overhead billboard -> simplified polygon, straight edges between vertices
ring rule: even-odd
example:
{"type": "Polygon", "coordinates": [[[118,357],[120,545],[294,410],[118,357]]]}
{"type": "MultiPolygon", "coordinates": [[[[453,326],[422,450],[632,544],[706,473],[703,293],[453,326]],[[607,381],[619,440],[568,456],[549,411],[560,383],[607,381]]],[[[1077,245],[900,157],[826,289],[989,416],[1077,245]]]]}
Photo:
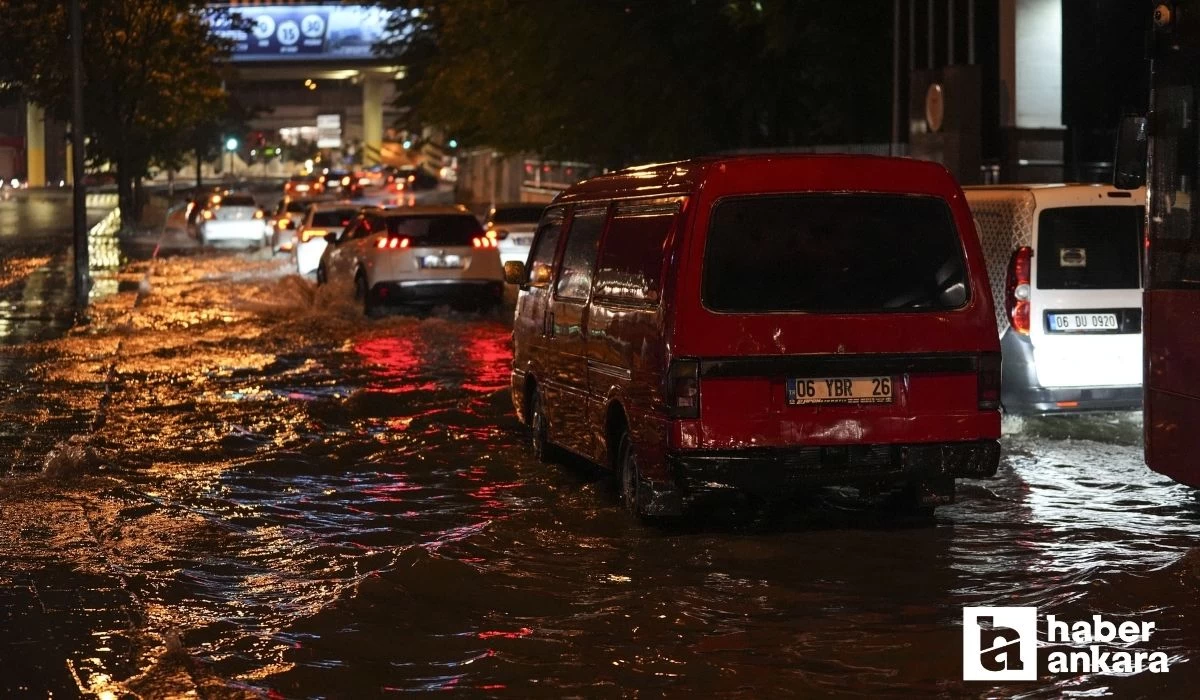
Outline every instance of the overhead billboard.
{"type": "Polygon", "coordinates": [[[232,57],[233,61],[349,60],[374,58],[374,45],[388,36],[387,27],[392,11],[369,5],[299,5],[257,6],[235,5],[214,16],[213,22],[216,33],[232,42],[232,57]]]}

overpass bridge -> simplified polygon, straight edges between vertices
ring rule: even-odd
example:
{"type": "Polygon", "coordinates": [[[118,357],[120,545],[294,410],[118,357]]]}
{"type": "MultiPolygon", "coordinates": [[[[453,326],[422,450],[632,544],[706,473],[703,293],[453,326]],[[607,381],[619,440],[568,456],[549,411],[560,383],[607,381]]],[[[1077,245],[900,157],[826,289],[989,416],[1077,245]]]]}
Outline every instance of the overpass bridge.
{"type": "Polygon", "coordinates": [[[280,133],[284,140],[314,140],[321,147],[345,152],[361,149],[364,164],[380,162],[386,124],[398,116],[391,104],[394,98],[394,80],[404,69],[374,52],[375,44],[386,37],[391,11],[368,3],[261,0],[234,1],[209,5],[228,11],[214,29],[233,43],[231,60],[237,79],[226,87],[246,104],[269,108],[250,123],[255,130],[280,133]]]}

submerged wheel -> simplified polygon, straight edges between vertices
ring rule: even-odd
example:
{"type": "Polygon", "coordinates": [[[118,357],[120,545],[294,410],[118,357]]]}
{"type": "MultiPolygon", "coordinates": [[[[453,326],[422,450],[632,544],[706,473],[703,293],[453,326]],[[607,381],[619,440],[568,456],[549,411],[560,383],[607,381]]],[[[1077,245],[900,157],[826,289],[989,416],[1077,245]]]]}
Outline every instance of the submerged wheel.
{"type": "Polygon", "coordinates": [[[371,298],[365,275],[360,271],[355,278],[355,299],[362,303],[364,315],[371,316],[375,309],[375,305],[371,298]]]}
{"type": "Polygon", "coordinates": [[[536,389],[531,402],[529,425],[531,436],[531,446],[535,456],[540,461],[549,463],[553,449],[548,439],[548,423],[540,390],[536,389]]]}
{"type": "Polygon", "coordinates": [[[643,516],[639,504],[640,475],[633,449],[632,441],[628,431],[623,431],[618,445],[617,456],[617,467],[619,471],[621,502],[626,511],[636,516],[643,516]]]}

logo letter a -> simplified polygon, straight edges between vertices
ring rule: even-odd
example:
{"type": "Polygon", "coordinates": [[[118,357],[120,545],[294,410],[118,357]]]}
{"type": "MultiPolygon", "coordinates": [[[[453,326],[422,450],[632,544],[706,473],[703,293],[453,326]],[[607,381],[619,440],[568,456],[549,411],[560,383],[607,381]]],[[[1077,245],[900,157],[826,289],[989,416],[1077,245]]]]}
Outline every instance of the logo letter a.
{"type": "Polygon", "coordinates": [[[1018,671],[1024,668],[1020,652],[1020,633],[1009,627],[993,626],[993,617],[979,617],[978,621],[980,632],[980,665],[989,672],[1018,671]]]}

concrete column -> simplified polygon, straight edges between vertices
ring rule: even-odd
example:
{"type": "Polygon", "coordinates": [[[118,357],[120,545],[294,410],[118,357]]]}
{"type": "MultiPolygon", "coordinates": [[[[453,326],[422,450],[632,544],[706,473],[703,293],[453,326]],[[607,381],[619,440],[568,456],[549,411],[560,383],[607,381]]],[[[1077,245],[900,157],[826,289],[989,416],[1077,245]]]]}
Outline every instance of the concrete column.
{"type": "Polygon", "coordinates": [[[44,187],[46,183],[45,160],[45,117],[44,110],[38,105],[28,103],[26,107],[26,137],[27,179],[29,187],[44,187]]]}
{"type": "Polygon", "coordinates": [[[1002,120],[1006,125],[1026,129],[1062,128],[1062,0],[1004,0],[1000,10],[1000,70],[1006,104],[1002,109],[1002,120]]]}
{"type": "Polygon", "coordinates": [[[379,164],[383,135],[383,99],[386,77],[371,73],[366,73],[363,77],[362,85],[363,105],[362,125],[363,129],[363,165],[379,164]]]}

